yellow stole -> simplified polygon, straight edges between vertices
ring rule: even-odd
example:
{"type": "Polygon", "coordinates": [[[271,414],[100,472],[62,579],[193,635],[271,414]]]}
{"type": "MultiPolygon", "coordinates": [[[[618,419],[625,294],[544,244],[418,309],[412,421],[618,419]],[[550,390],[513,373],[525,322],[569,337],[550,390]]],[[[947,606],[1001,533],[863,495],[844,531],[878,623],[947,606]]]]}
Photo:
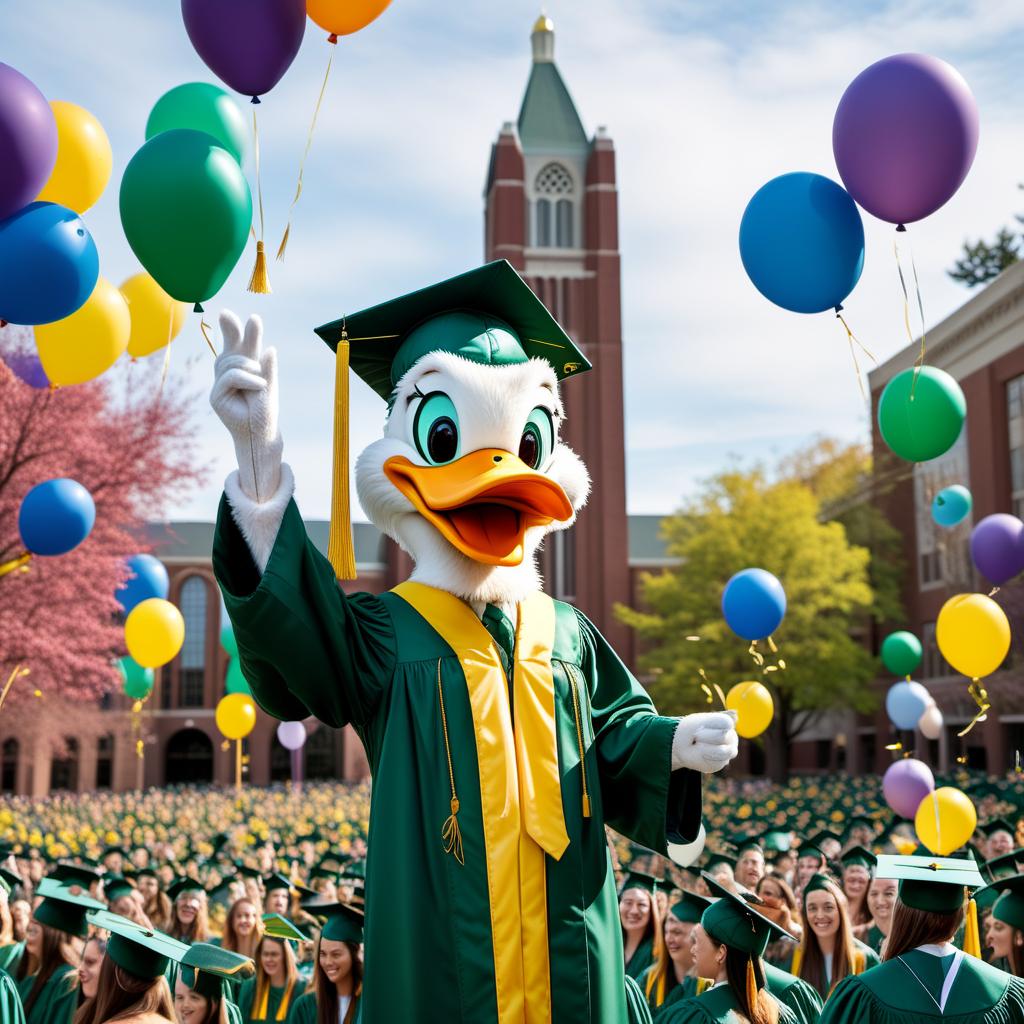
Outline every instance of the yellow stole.
{"type": "MultiPolygon", "coordinates": [[[[255,996],[255,1015],[252,1019],[259,1021],[263,1021],[267,1019],[269,995],[271,986],[268,982],[261,992],[258,986],[255,996]]],[[[275,1021],[285,1021],[287,1018],[291,995],[294,987],[295,979],[289,981],[274,1018],[275,1021]]]]}
{"type": "Polygon", "coordinates": [[[555,630],[554,602],[542,592],[530,596],[518,606],[513,678],[514,725],[509,705],[508,684],[494,640],[468,604],[446,592],[408,580],[393,591],[426,619],[457,655],[465,675],[472,716],[479,771],[498,1015],[499,1024],[551,1024],[551,1002],[544,855],[560,859],[569,843],[564,821],[555,728],[554,684],[551,661],[555,630]]]}

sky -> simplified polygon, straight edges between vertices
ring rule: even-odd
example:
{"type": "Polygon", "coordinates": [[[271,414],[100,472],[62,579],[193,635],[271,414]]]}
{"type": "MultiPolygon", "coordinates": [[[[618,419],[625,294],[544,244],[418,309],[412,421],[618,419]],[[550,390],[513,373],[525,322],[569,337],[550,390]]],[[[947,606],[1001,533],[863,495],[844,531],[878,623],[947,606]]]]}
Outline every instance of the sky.
{"type": "MultiPolygon", "coordinates": [[[[844,89],[862,68],[891,53],[921,50],[943,58],[961,70],[978,99],[982,135],[973,168],[956,197],[909,232],[929,325],[940,321],[971,295],[945,275],[966,237],[990,236],[1024,206],[1017,188],[1024,166],[1019,56],[1024,50],[1024,6],[1013,0],[856,0],[843,4],[798,0],[547,0],[556,31],[556,60],[589,134],[606,125],[617,151],[622,263],[628,505],[632,513],[669,513],[731,460],[772,462],[820,434],[866,440],[869,420],[843,333],[832,317],[789,314],[761,298],[743,272],[736,239],[743,208],[762,183],[786,171],[811,171],[838,178],[831,150],[831,119],[844,89]]],[[[530,69],[530,30],[540,10],[537,0],[395,0],[373,25],[339,43],[283,265],[270,261],[271,296],[247,294],[251,246],[220,293],[205,304],[211,324],[221,308],[263,316],[266,342],[278,347],[284,456],[296,472],[298,504],[308,518],[325,518],[329,510],[333,362],[311,329],[323,322],[469,269],[483,261],[482,192],[489,151],[502,123],[516,118],[530,69]]],[[[114,173],[105,194],[85,218],[99,248],[102,274],[117,284],[140,269],[119,225],[116,194],[125,165],[143,141],[147,112],[165,91],[186,81],[217,81],[190,46],[176,0],[3,0],[3,59],[31,78],[48,97],[80,103],[101,119],[114,147],[114,173]]],[[[283,230],[309,123],[331,48],[311,21],[293,67],[259,107],[262,183],[270,252],[283,230]]],[[[846,304],[849,324],[881,363],[907,344],[891,226],[864,215],[867,245],[864,275],[846,304]]],[[[206,403],[214,363],[192,315],[172,347],[171,366],[197,394],[195,417],[211,482],[167,518],[210,520],[234,456],[230,439],[206,403]]],[[[357,452],[381,434],[384,406],[363,384],[352,388],[352,451],[357,452]]],[[[154,377],[120,364],[111,372],[130,387],[152,387],[154,377]]],[[[255,190],[251,152],[244,165],[255,190]]]]}

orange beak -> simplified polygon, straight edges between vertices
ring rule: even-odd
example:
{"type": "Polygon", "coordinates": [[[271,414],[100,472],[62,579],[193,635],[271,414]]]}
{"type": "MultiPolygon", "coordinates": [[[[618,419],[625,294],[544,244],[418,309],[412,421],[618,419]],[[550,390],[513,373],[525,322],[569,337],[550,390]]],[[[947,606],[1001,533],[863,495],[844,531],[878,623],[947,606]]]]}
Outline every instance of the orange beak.
{"type": "Polygon", "coordinates": [[[529,528],[569,520],[574,511],[564,491],[556,482],[530,468],[511,452],[495,449],[483,449],[466,455],[445,466],[417,466],[401,455],[388,459],[383,468],[388,479],[451,544],[474,561],[497,566],[516,566],[525,558],[524,539],[529,528]]]}

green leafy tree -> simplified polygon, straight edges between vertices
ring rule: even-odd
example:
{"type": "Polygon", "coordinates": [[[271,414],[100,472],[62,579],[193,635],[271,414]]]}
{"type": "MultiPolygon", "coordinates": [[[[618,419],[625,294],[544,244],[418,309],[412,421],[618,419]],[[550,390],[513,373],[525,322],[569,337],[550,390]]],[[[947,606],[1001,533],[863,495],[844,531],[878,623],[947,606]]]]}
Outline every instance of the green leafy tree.
{"type": "Polygon", "coordinates": [[[965,242],[961,255],[956,261],[953,268],[947,272],[952,279],[962,283],[971,288],[986,283],[999,275],[1003,270],[1019,261],[1021,240],[1019,235],[1004,227],[999,230],[992,242],[986,242],[983,238],[973,243],[965,242]]]}

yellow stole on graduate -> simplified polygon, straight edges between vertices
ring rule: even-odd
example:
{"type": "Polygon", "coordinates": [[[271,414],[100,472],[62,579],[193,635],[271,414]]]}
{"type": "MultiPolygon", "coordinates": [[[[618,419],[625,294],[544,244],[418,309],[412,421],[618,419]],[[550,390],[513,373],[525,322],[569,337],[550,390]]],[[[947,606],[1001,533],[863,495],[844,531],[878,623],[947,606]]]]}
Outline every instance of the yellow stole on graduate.
{"type": "Polygon", "coordinates": [[[465,675],[472,714],[479,771],[499,1024],[551,1024],[551,1001],[544,854],[559,860],[569,843],[565,826],[558,763],[552,658],[555,630],[555,610],[553,600],[542,592],[530,596],[518,606],[513,678],[514,727],[509,705],[508,684],[494,640],[469,605],[445,591],[408,581],[393,590],[427,620],[457,655],[465,675]]]}

